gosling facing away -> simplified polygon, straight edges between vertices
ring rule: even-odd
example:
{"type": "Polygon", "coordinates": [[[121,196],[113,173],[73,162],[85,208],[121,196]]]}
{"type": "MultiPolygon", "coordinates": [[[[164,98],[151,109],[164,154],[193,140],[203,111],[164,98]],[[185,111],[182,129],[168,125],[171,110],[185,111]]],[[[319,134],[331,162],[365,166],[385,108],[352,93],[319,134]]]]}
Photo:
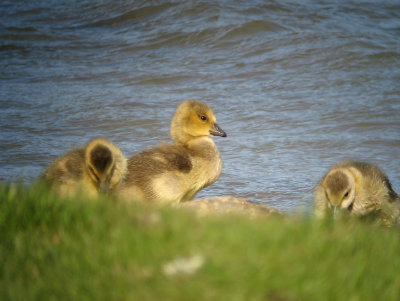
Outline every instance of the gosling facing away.
{"type": "Polygon", "coordinates": [[[90,198],[96,198],[101,193],[107,193],[117,187],[124,178],[127,172],[127,160],[120,149],[108,140],[104,138],[95,138],[88,142],[86,146],[72,150],[65,155],[55,160],[47,169],[42,176],[42,180],[56,190],[59,196],[64,197],[70,197],[79,193],[90,198]]]}
{"type": "Polygon", "coordinates": [[[195,194],[203,188],[215,182],[221,174],[222,164],[219,152],[211,136],[227,137],[226,133],[217,125],[215,115],[209,106],[199,100],[186,100],[178,106],[170,126],[170,135],[175,144],[165,144],[144,151],[128,159],[128,176],[117,192],[117,197],[127,200],[135,200],[174,203],[184,202],[193,198],[195,194]]]}
{"type": "Polygon", "coordinates": [[[316,216],[321,217],[325,216],[328,212],[346,212],[352,215],[359,216],[365,216],[372,213],[377,214],[381,214],[383,219],[389,220],[392,222],[396,222],[400,212],[399,207],[400,200],[398,195],[392,188],[391,184],[387,176],[378,166],[363,162],[347,161],[342,161],[331,168],[318,184],[315,190],[315,212],[316,216]]]}

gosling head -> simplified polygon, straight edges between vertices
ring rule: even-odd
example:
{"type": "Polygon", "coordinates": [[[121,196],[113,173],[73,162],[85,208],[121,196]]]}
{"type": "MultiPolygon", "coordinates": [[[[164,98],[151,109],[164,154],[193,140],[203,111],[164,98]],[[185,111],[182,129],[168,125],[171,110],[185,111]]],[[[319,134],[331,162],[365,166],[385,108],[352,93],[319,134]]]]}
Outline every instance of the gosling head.
{"type": "Polygon", "coordinates": [[[123,179],[126,173],[127,167],[126,159],[119,148],[106,139],[102,138],[96,138],[89,142],[86,148],[86,166],[87,172],[98,190],[103,193],[106,193],[119,184],[123,179]]]}
{"type": "Polygon", "coordinates": [[[211,136],[216,136],[227,137],[226,133],[220,128],[216,122],[216,118],[213,112],[209,106],[202,102],[197,100],[186,100],[179,105],[173,118],[171,124],[171,137],[176,143],[185,144],[192,139],[200,137],[211,136]]]}
{"type": "Polygon", "coordinates": [[[354,177],[351,173],[346,170],[337,169],[330,172],[323,180],[322,185],[325,191],[325,195],[328,203],[328,207],[333,211],[335,215],[339,213],[339,211],[347,211],[351,213],[353,209],[355,198],[355,182],[354,177]]]}

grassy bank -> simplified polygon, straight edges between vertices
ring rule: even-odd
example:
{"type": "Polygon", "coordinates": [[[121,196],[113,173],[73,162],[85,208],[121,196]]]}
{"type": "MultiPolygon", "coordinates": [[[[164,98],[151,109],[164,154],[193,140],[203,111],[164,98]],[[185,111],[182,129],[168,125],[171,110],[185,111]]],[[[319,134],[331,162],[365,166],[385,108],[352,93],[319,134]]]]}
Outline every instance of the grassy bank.
{"type": "Polygon", "coordinates": [[[104,199],[94,202],[78,200],[57,200],[53,195],[36,188],[27,189],[4,186],[0,188],[0,300],[271,300],[275,301],[308,300],[400,300],[400,246],[398,229],[389,229],[366,224],[351,222],[333,223],[294,218],[285,219],[251,220],[244,217],[231,216],[199,218],[190,213],[164,208],[156,208],[136,204],[126,205],[104,199]]]}

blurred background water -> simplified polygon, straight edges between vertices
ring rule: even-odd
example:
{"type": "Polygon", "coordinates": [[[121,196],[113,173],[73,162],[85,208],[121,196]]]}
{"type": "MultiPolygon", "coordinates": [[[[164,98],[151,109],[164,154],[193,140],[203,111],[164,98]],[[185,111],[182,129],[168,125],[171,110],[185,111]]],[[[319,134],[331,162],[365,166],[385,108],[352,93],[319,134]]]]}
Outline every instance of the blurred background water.
{"type": "Polygon", "coordinates": [[[97,136],[105,136],[121,147],[127,156],[169,139],[169,124],[178,103],[189,98],[199,99],[208,103],[217,115],[219,125],[227,132],[228,138],[215,138],[224,163],[222,175],[216,183],[200,192],[197,196],[233,195],[264,203],[287,212],[312,207],[312,189],[328,168],[343,158],[366,160],[377,164],[388,174],[395,189],[400,193],[400,1],[240,1],[209,0],[201,1],[95,1],[59,0],[13,1],[2,0],[0,7],[0,182],[23,181],[30,184],[53,159],[97,136]]]}

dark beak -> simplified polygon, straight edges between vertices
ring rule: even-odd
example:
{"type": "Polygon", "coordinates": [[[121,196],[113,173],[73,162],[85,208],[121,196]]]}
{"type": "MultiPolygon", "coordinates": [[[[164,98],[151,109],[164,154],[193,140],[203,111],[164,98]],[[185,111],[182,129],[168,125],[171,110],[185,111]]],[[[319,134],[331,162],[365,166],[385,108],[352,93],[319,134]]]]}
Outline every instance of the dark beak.
{"type": "Polygon", "coordinates": [[[227,134],[215,123],[214,122],[213,129],[209,131],[211,135],[216,136],[227,137],[227,134]]]}
{"type": "Polygon", "coordinates": [[[110,186],[108,179],[104,180],[100,180],[99,187],[99,192],[103,194],[107,194],[109,191],[111,187],[110,188],[111,184],[110,186]]]}

